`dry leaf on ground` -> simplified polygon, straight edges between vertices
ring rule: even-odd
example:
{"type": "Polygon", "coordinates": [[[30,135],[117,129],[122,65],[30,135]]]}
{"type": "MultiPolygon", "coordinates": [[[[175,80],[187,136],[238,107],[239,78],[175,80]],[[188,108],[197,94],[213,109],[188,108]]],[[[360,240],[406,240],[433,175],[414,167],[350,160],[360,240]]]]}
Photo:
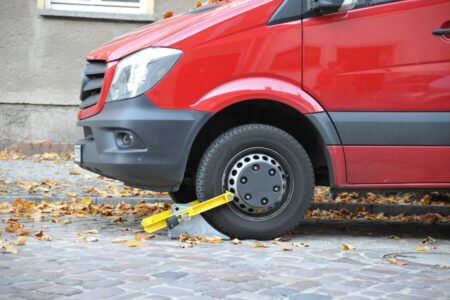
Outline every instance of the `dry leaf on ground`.
{"type": "Polygon", "coordinates": [[[252,246],[254,248],[268,248],[268,247],[265,243],[255,242],[254,242],[252,246]]]}
{"type": "Polygon", "coordinates": [[[14,244],[16,246],[18,246],[25,245],[25,244],[27,240],[25,237],[22,236],[18,238],[14,244]]]}
{"type": "Polygon", "coordinates": [[[438,241],[434,239],[430,236],[426,237],[423,241],[422,239],[422,244],[429,243],[429,244],[433,244],[437,242],[438,241]]]}
{"type": "Polygon", "coordinates": [[[99,238],[95,237],[84,237],[83,239],[88,242],[95,242],[99,241],[99,238]]]}
{"type": "Polygon", "coordinates": [[[231,241],[233,244],[241,244],[242,242],[242,241],[236,238],[231,241]]]}
{"type": "Polygon", "coordinates": [[[300,248],[305,248],[310,246],[309,244],[303,243],[297,243],[293,242],[292,245],[300,248]]]}
{"type": "Polygon", "coordinates": [[[115,239],[111,241],[113,242],[111,243],[125,243],[128,241],[125,239],[115,239]]]}
{"type": "Polygon", "coordinates": [[[28,229],[24,228],[22,228],[16,235],[16,236],[20,236],[29,235],[30,233],[28,229]]]}
{"type": "Polygon", "coordinates": [[[292,248],[282,248],[282,251],[292,251],[292,248]]]}
{"type": "Polygon", "coordinates": [[[345,243],[342,243],[342,248],[343,246],[344,250],[356,250],[356,247],[349,245],[345,243]]]}
{"type": "Polygon", "coordinates": [[[149,235],[142,234],[138,234],[140,235],[136,235],[134,239],[138,241],[145,240],[149,240],[154,238],[156,236],[153,234],[147,234],[149,235]]]}
{"type": "Polygon", "coordinates": [[[400,239],[398,236],[394,235],[388,235],[387,238],[395,239],[396,240],[400,239]]]}
{"type": "Polygon", "coordinates": [[[91,229],[83,231],[85,234],[98,234],[98,230],[94,229],[91,229]]]}
{"type": "Polygon", "coordinates": [[[17,231],[19,229],[20,225],[18,222],[13,222],[15,223],[10,223],[8,228],[7,226],[5,229],[6,232],[13,233],[17,231]]]}
{"type": "Polygon", "coordinates": [[[5,240],[0,240],[0,247],[2,250],[2,252],[10,253],[15,254],[17,253],[17,249],[14,245],[9,242],[5,240]]]}
{"type": "Polygon", "coordinates": [[[69,175],[81,175],[83,172],[84,171],[78,170],[73,170],[69,172],[69,175]]]}
{"type": "Polygon", "coordinates": [[[416,251],[425,252],[429,252],[429,250],[421,247],[417,247],[416,250],[416,251]]]}
{"type": "Polygon", "coordinates": [[[182,248],[193,248],[193,245],[191,244],[180,244],[179,246],[182,248]]]}
{"type": "Polygon", "coordinates": [[[409,263],[404,261],[399,261],[393,258],[389,258],[391,259],[387,259],[387,261],[393,264],[399,265],[401,266],[406,265],[409,263]]]}
{"type": "Polygon", "coordinates": [[[276,238],[275,237],[274,241],[281,242],[288,242],[292,241],[292,238],[280,237],[276,238]]]}
{"type": "Polygon", "coordinates": [[[145,244],[140,241],[135,240],[131,240],[126,242],[123,244],[127,247],[140,247],[145,246],[143,245],[145,244]]]}

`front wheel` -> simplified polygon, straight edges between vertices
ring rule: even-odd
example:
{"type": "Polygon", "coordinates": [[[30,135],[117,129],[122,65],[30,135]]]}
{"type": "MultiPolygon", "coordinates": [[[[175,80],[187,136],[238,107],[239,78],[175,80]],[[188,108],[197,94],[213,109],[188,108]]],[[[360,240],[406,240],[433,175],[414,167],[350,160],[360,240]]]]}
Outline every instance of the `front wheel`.
{"type": "Polygon", "coordinates": [[[311,162],[306,152],[296,139],[284,131],[272,126],[257,124],[250,124],[236,127],[219,136],[206,150],[201,160],[197,171],[196,182],[196,190],[199,201],[204,201],[220,194],[227,190],[235,194],[234,201],[203,214],[206,220],[218,230],[230,236],[242,239],[251,238],[264,240],[279,236],[293,230],[299,223],[309,207],[314,192],[314,174],[311,162]]]}

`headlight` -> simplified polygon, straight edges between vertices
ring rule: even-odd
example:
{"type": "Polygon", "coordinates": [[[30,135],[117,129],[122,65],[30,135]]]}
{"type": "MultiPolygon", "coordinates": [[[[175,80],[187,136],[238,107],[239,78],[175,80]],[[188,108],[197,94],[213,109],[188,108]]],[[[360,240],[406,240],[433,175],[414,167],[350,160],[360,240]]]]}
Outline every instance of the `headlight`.
{"type": "Polygon", "coordinates": [[[157,84],[170,70],[178,60],[182,54],[181,50],[169,48],[154,48],[150,47],[137,52],[126,57],[120,60],[116,68],[113,80],[111,84],[107,98],[107,101],[112,101],[130,98],[140,95],[149,90],[157,84]]]}

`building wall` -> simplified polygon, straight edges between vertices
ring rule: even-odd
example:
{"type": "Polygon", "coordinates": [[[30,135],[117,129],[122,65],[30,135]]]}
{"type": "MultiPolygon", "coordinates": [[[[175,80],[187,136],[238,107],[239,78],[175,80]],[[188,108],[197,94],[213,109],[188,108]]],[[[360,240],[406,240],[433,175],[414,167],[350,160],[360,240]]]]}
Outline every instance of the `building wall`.
{"type": "MultiPolygon", "coordinates": [[[[0,75],[0,148],[16,146],[23,142],[42,140],[65,143],[73,143],[82,136],[81,128],[76,127],[80,85],[80,73],[87,53],[113,38],[147,24],[118,21],[105,21],[89,19],[58,18],[40,16],[35,0],[19,0],[9,1],[1,0],[0,5],[0,56],[2,64],[0,75]]],[[[187,0],[155,0],[155,15],[160,18],[168,10],[181,13],[192,7],[195,1],[187,0]]]]}

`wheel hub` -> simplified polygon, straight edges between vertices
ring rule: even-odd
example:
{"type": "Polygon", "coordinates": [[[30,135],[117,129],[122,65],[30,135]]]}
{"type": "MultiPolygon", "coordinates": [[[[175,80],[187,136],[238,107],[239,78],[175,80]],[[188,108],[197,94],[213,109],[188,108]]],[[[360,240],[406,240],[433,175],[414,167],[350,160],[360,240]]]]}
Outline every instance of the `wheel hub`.
{"type": "Polygon", "coordinates": [[[272,157],[266,154],[248,154],[237,161],[231,168],[229,172],[227,185],[228,189],[235,194],[235,203],[240,209],[252,214],[258,214],[267,212],[281,201],[286,190],[286,175],[280,164],[272,157]]]}

